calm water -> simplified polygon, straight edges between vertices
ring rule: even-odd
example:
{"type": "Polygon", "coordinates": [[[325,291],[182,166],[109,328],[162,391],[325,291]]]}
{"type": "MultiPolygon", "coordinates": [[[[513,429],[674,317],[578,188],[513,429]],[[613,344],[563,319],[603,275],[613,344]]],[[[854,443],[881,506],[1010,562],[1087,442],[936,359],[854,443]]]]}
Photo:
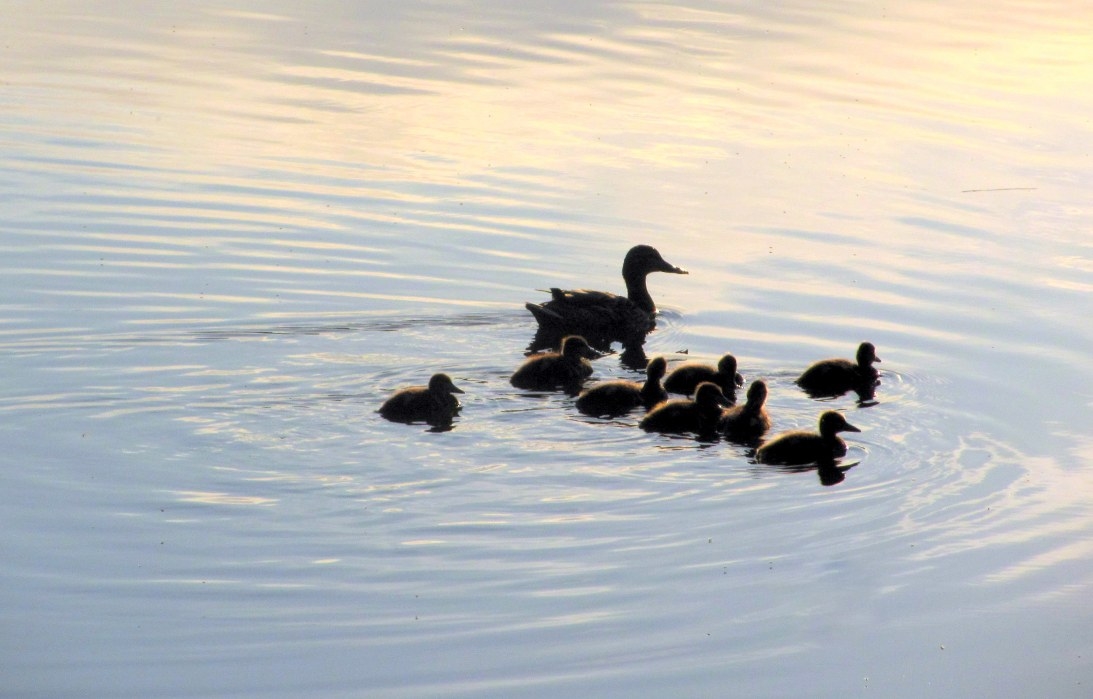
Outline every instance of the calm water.
{"type": "MultiPolygon", "coordinates": [[[[0,676],[6,696],[225,697],[644,696],[1087,696],[1093,679],[1093,436],[1092,306],[1093,276],[1093,12],[1087,3],[691,3],[687,9],[647,3],[332,3],[310,12],[291,2],[230,2],[178,9],[125,2],[10,4],[0,34],[0,349],[3,353],[0,617],[0,676]],[[747,379],[766,378],[775,430],[811,426],[823,408],[842,409],[856,426],[842,483],[752,463],[743,447],[644,434],[635,415],[611,421],[581,417],[565,395],[517,392],[506,383],[535,329],[523,305],[554,285],[619,290],[622,253],[644,241],[691,274],[650,278],[663,315],[646,353],[711,361],[731,350],[747,379]],[[884,375],[874,403],[808,400],[791,382],[806,364],[824,356],[849,356],[862,339],[877,344],[884,375]],[[374,412],[386,394],[444,369],[467,391],[451,432],[383,422],[374,412]]],[[[612,355],[596,362],[596,379],[639,376],[612,355]]]]}

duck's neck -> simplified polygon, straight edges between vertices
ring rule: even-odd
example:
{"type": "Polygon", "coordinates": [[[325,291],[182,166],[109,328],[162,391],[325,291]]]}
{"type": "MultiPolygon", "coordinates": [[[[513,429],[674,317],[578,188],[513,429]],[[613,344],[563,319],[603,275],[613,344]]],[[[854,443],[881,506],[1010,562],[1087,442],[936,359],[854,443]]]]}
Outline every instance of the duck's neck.
{"type": "Polygon", "coordinates": [[[628,273],[624,272],[624,278],[627,290],[627,297],[634,303],[647,313],[653,314],[657,311],[653,300],[647,288],[647,275],[639,273],[628,273]]]}

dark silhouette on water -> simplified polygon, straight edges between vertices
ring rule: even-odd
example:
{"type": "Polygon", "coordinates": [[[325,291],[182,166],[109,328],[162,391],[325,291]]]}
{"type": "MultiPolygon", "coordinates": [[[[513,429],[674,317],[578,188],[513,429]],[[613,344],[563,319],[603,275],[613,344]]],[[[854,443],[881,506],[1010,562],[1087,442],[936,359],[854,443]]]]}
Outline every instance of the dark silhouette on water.
{"type": "Polygon", "coordinates": [[[673,369],[664,382],[665,389],[669,392],[686,395],[692,395],[700,382],[708,381],[717,384],[722,390],[725,397],[731,403],[735,403],[735,392],[737,387],[743,385],[744,380],[737,370],[737,360],[732,354],[725,354],[720,359],[716,367],[698,362],[686,362],[673,369]]]}
{"type": "Polygon", "coordinates": [[[688,272],[667,262],[655,248],[647,245],[639,245],[630,249],[623,260],[622,274],[626,287],[626,297],[607,292],[581,289],[574,290],[550,289],[551,300],[541,303],[527,303],[526,307],[538,321],[539,329],[529,349],[534,350],[557,346],[557,339],[565,335],[580,334],[595,348],[607,350],[615,340],[627,347],[642,346],[647,334],[655,328],[656,306],[647,288],[647,276],[655,271],[684,275],[688,272]]]}
{"type": "Polygon", "coordinates": [[[719,386],[711,382],[703,382],[696,390],[694,399],[676,399],[662,403],[654,407],[642,420],[639,425],[643,430],[670,433],[695,433],[702,437],[716,434],[717,424],[720,417],[722,408],[728,404],[719,386]]]}
{"type": "Polygon", "coordinates": [[[855,361],[840,358],[828,359],[813,363],[794,382],[813,398],[840,396],[852,390],[858,392],[861,400],[872,400],[879,373],[872,365],[876,362],[881,362],[872,343],[864,342],[859,345],[855,361]]]}
{"type": "Polygon", "coordinates": [[[761,380],[754,380],[748,390],[745,404],[723,410],[718,422],[718,431],[728,439],[742,445],[755,446],[772,424],[765,407],[768,390],[766,383],[761,380]]]}
{"type": "Polygon", "coordinates": [[[576,409],[585,414],[595,416],[617,416],[622,415],[639,406],[644,406],[647,410],[668,399],[667,393],[660,384],[666,370],[666,360],[662,357],[657,357],[649,361],[646,371],[647,378],[644,383],[622,380],[604,382],[591,387],[583,392],[576,400],[576,409]]]}
{"type": "Polygon", "coordinates": [[[562,388],[569,392],[576,393],[582,381],[592,374],[593,368],[588,360],[599,358],[600,354],[590,347],[584,338],[576,335],[571,335],[562,339],[559,352],[549,352],[531,356],[518,368],[510,378],[510,382],[514,387],[524,389],[547,390],[562,388]]]}
{"type": "Polygon", "coordinates": [[[834,411],[826,411],[819,417],[819,433],[801,430],[786,432],[776,436],[758,448],[755,459],[760,463],[790,465],[819,464],[829,463],[846,454],[847,448],[845,443],[837,434],[844,431],[861,432],[858,428],[848,423],[841,413],[834,411]]]}
{"type": "Polygon", "coordinates": [[[377,411],[385,418],[392,421],[405,423],[424,422],[435,427],[450,426],[452,419],[462,407],[453,394],[465,392],[455,386],[448,374],[438,373],[432,376],[427,386],[413,386],[399,390],[386,400],[377,411]]]}

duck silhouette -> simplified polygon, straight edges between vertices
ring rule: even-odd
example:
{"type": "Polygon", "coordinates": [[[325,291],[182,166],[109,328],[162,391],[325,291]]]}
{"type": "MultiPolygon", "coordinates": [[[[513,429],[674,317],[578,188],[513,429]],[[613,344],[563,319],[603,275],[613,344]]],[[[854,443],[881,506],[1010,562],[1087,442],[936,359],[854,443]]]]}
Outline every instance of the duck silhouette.
{"type": "Polygon", "coordinates": [[[593,368],[588,360],[601,357],[600,353],[591,348],[583,336],[571,335],[562,339],[559,352],[549,352],[531,356],[514,372],[509,381],[515,388],[539,390],[550,390],[562,388],[575,393],[582,381],[593,373],[593,368]]]}
{"type": "Polygon", "coordinates": [[[720,359],[716,367],[698,362],[686,362],[673,369],[664,382],[665,388],[668,392],[692,396],[698,384],[704,381],[709,381],[717,384],[730,402],[735,402],[735,391],[738,386],[743,385],[744,379],[737,371],[737,360],[732,354],[725,354],[720,359]]]}
{"type": "Polygon", "coordinates": [[[640,346],[648,333],[655,328],[656,306],[647,288],[647,276],[655,271],[687,275],[686,271],[667,262],[656,249],[648,245],[636,245],[628,251],[623,261],[622,274],[626,288],[626,297],[608,292],[582,289],[568,290],[550,288],[551,300],[540,303],[526,303],[526,307],[537,320],[539,329],[532,343],[532,349],[556,345],[551,339],[570,334],[582,335],[593,347],[606,350],[615,340],[627,347],[640,346]]]}
{"type": "Polygon", "coordinates": [[[427,386],[414,386],[401,389],[388,398],[378,410],[382,417],[391,421],[407,423],[424,422],[435,426],[439,425],[450,424],[452,418],[461,408],[460,404],[453,394],[461,394],[465,392],[455,386],[450,377],[443,373],[437,373],[431,377],[427,386]]]}
{"type": "Polygon", "coordinates": [[[641,421],[638,426],[645,430],[666,433],[695,433],[701,436],[705,436],[715,433],[722,408],[728,404],[719,386],[711,382],[702,382],[696,389],[694,399],[675,399],[656,405],[641,421]]]}
{"type": "Polygon", "coordinates": [[[863,400],[872,397],[873,389],[878,382],[879,371],[872,366],[876,362],[881,362],[872,343],[862,342],[858,348],[855,361],[841,358],[826,359],[813,363],[794,382],[812,397],[835,397],[852,390],[863,394],[863,400]]]}
{"type": "Polygon", "coordinates": [[[755,380],[749,387],[744,404],[723,410],[718,422],[718,431],[727,438],[740,444],[755,444],[764,433],[770,428],[771,420],[765,408],[765,403],[768,393],[768,388],[764,380],[755,380]]]}
{"type": "Polygon", "coordinates": [[[650,360],[646,369],[647,378],[644,383],[624,380],[607,381],[591,387],[580,394],[575,403],[578,410],[585,414],[593,416],[615,416],[622,415],[639,406],[644,406],[647,410],[668,399],[667,393],[660,384],[666,370],[666,361],[662,356],[650,360]]]}
{"type": "Polygon", "coordinates": [[[837,458],[846,454],[847,446],[837,433],[846,431],[860,432],[859,428],[849,424],[841,413],[834,411],[826,411],[819,417],[819,432],[815,433],[803,430],[786,432],[778,435],[758,448],[755,459],[760,463],[785,465],[822,464],[830,464],[837,458]]]}

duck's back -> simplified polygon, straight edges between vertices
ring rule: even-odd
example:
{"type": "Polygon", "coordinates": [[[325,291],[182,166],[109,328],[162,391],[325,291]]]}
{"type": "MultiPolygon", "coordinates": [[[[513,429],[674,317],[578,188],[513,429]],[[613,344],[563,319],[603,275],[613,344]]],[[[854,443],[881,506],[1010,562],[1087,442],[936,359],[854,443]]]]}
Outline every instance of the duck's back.
{"type": "Polygon", "coordinates": [[[719,431],[730,439],[743,440],[756,439],[764,434],[771,427],[771,421],[765,409],[761,408],[757,411],[746,405],[726,409],[722,414],[718,424],[719,431]]]}
{"type": "Polygon", "coordinates": [[[647,313],[626,297],[607,292],[581,289],[575,290],[564,290],[551,288],[552,299],[541,304],[527,303],[526,308],[533,314],[540,326],[560,332],[583,335],[587,338],[624,340],[635,335],[644,335],[655,327],[654,314],[647,313]]]}
{"type": "Polygon", "coordinates": [[[818,434],[804,431],[797,431],[782,434],[759,448],[756,453],[757,462],[771,464],[798,465],[829,461],[846,453],[846,444],[838,437],[827,439],[818,434]]]}
{"type": "Polygon", "coordinates": [[[393,395],[383,403],[379,409],[380,415],[389,420],[401,422],[429,422],[448,417],[459,407],[458,401],[452,396],[443,396],[451,402],[447,405],[424,386],[403,389],[393,395]]]}
{"type": "Polygon", "coordinates": [[[585,360],[570,360],[554,352],[529,358],[516,371],[509,381],[516,388],[547,390],[561,386],[569,386],[578,383],[592,374],[592,366],[585,360]]]}
{"type": "Polygon", "coordinates": [[[668,392],[685,395],[692,395],[701,382],[713,382],[721,388],[725,396],[731,403],[734,399],[737,384],[735,373],[731,376],[721,374],[713,367],[696,363],[685,363],[676,368],[665,378],[664,387],[668,392]]]}
{"type": "Polygon", "coordinates": [[[575,404],[578,410],[585,414],[595,416],[615,416],[624,414],[643,404],[642,385],[630,381],[618,380],[598,384],[588,389],[579,396],[575,404]]]}

